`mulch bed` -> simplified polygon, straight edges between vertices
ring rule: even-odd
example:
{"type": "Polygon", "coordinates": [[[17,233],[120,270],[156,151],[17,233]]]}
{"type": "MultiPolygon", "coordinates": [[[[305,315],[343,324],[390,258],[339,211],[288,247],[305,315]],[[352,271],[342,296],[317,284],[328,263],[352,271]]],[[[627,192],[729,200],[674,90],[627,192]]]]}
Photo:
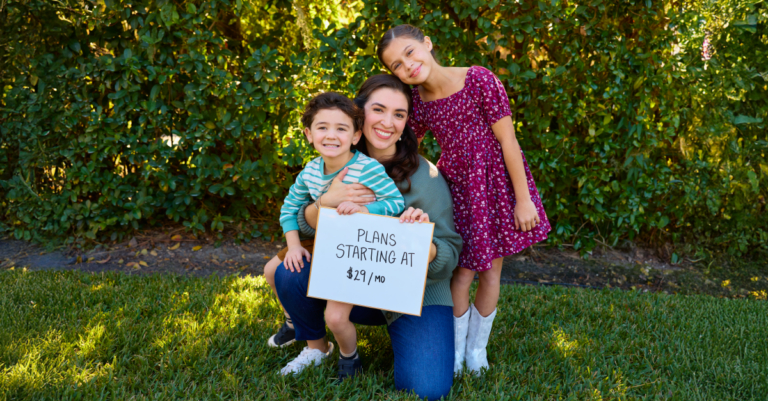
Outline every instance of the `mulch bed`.
{"type": "MultiPolygon", "coordinates": [[[[238,244],[232,239],[224,239],[217,244],[213,236],[196,237],[184,232],[184,227],[169,229],[156,229],[139,232],[128,241],[99,245],[88,251],[62,248],[48,252],[41,246],[10,239],[0,239],[0,269],[26,268],[30,270],[79,270],[89,272],[119,271],[129,274],[174,274],[199,276],[218,275],[262,275],[264,264],[286,245],[281,241],[268,241],[257,239],[238,244]]],[[[589,288],[609,288],[636,289],[674,293],[704,293],[721,296],[746,297],[751,293],[768,290],[768,267],[763,263],[752,264],[746,269],[731,269],[727,266],[721,266],[713,271],[687,261],[676,266],[662,261],[653,250],[640,248],[622,249],[606,248],[593,250],[585,259],[574,250],[543,246],[534,246],[517,255],[506,257],[502,274],[502,284],[561,285],[589,288]]]]}

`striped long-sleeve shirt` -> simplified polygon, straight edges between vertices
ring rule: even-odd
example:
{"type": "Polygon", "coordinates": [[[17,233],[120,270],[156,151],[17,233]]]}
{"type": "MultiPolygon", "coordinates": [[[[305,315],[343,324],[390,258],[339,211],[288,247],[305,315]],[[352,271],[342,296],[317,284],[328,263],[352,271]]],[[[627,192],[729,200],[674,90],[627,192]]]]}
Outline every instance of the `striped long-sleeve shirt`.
{"type": "MultiPolygon", "coordinates": [[[[342,181],[347,184],[358,183],[366,186],[374,192],[376,201],[366,206],[370,214],[375,214],[393,216],[400,214],[404,208],[404,199],[393,181],[386,173],[385,169],[378,161],[356,151],[352,158],[344,167],[349,167],[348,173],[342,181]]],[[[280,223],[285,233],[299,229],[296,217],[300,207],[309,202],[315,200],[328,190],[332,181],[343,168],[336,172],[328,175],[323,174],[324,164],[322,157],[318,157],[310,162],[298,175],[294,184],[292,185],[281,209],[280,223]]]]}

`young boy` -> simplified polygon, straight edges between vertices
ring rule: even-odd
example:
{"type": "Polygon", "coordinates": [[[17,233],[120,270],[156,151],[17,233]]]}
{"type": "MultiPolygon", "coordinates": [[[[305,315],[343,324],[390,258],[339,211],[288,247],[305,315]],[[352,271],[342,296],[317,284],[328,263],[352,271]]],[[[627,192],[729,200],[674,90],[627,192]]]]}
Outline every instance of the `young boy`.
{"type": "MultiPolygon", "coordinates": [[[[310,259],[310,253],[303,247],[299,237],[297,214],[301,206],[317,199],[326,191],[335,177],[343,168],[348,167],[349,171],[342,182],[364,184],[374,192],[376,201],[365,206],[360,206],[352,202],[344,202],[338,205],[336,212],[342,215],[360,212],[395,216],[404,210],[404,200],[392,179],[388,177],[383,166],[375,160],[350,149],[361,139],[363,118],[361,112],[350,99],[337,93],[329,92],[318,95],[309,102],[302,117],[306,137],[321,156],[310,162],[299,174],[291,187],[281,210],[280,222],[286,236],[288,250],[283,259],[286,268],[300,270],[304,265],[303,258],[310,259]]],[[[326,323],[339,344],[340,355],[339,364],[339,379],[353,376],[363,369],[357,352],[355,326],[348,320],[353,305],[328,300],[325,313],[326,323]]],[[[310,364],[317,365],[334,351],[332,342],[325,353],[305,347],[298,357],[281,370],[281,374],[298,373],[310,364]]],[[[296,327],[298,338],[301,327],[296,327]]]]}

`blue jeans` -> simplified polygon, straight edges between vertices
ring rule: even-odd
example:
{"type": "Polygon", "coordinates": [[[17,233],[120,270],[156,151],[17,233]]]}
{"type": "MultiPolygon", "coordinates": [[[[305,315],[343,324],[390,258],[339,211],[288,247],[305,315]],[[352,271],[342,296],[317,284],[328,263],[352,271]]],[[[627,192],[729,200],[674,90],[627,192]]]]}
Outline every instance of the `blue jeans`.
{"type": "MultiPolygon", "coordinates": [[[[398,390],[413,391],[421,398],[438,399],[449,394],[453,382],[454,342],[453,315],[451,306],[423,306],[421,317],[403,315],[387,327],[394,353],[394,373],[395,385],[398,390]]],[[[275,284],[279,299],[293,321],[297,340],[302,341],[323,339],[326,334],[324,315],[326,300],[306,297],[309,278],[309,262],[304,259],[305,267],[300,273],[292,273],[281,264],[275,274],[275,284]]],[[[356,324],[371,325],[386,325],[386,320],[382,311],[370,308],[355,306],[350,314],[350,321],[356,324]]]]}

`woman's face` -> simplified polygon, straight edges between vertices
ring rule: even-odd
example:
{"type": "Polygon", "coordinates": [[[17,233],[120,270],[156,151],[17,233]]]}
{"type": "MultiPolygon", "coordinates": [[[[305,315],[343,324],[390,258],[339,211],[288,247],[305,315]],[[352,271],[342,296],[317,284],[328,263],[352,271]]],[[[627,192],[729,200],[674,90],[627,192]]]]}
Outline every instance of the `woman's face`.
{"type": "Polygon", "coordinates": [[[375,158],[374,154],[394,154],[396,143],[403,133],[408,117],[408,104],[406,96],[402,92],[389,88],[381,88],[372,92],[364,108],[365,120],[363,127],[363,134],[366,138],[369,153],[375,158]]]}
{"type": "Polygon", "coordinates": [[[419,85],[426,81],[434,62],[434,58],[430,52],[432,49],[432,44],[429,37],[424,37],[423,41],[405,37],[393,39],[382,54],[382,60],[387,68],[404,83],[411,85],[419,85]]]}

